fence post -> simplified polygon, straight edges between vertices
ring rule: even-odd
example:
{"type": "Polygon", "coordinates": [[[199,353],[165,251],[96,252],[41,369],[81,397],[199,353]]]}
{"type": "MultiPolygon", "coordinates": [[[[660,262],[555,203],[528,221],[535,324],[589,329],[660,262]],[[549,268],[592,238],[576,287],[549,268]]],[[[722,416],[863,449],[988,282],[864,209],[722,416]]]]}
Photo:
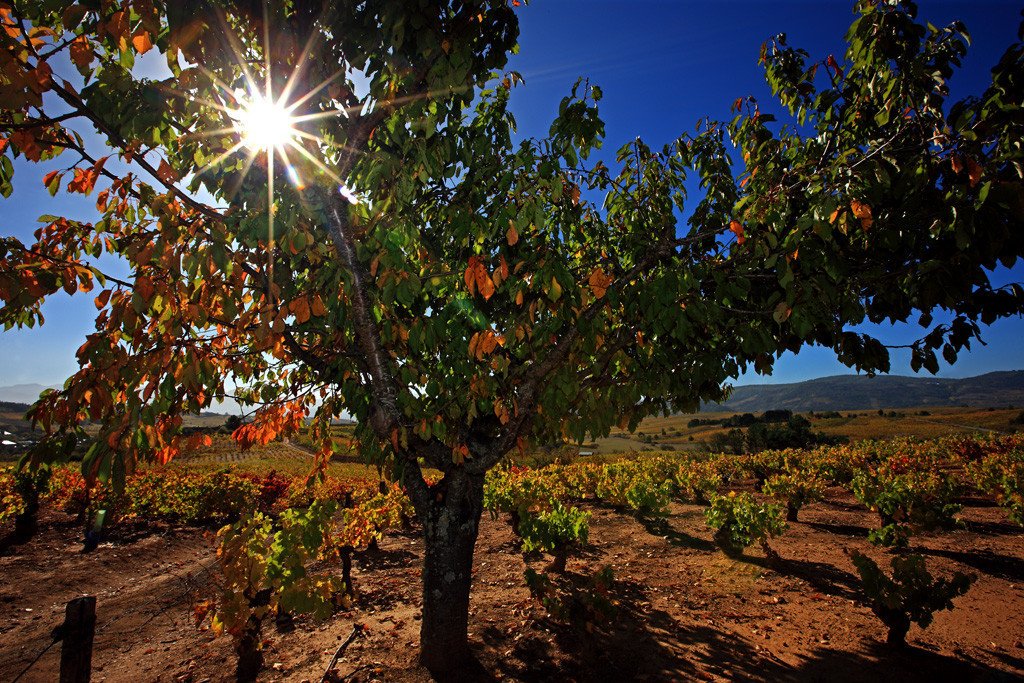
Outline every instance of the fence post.
{"type": "Polygon", "coordinates": [[[95,612],[96,596],[86,596],[69,601],[66,606],[65,622],[61,630],[62,642],[59,683],[89,683],[91,674],[91,660],[96,619],[95,612]]]}

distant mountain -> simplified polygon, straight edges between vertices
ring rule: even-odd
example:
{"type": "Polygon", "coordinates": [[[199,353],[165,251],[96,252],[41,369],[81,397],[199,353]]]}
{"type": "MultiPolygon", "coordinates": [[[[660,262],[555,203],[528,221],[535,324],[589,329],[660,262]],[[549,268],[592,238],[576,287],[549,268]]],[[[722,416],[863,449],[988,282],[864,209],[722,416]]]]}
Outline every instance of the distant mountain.
{"type": "Polygon", "coordinates": [[[771,409],[788,409],[796,411],[821,410],[901,409],[931,406],[961,406],[978,407],[1024,405],[1024,370],[987,373],[977,377],[958,379],[880,375],[873,377],[858,375],[833,376],[791,384],[748,385],[735,387],[729,400],[722,404],[705,405],[703,412],[725,411],[758,413],[771,409]]]}
{"type": "Polygon", "coordinates": [[[40,393],[46,389],[58,389],[61,387],[55,386],[46,386],[39,384],[20,384],[8,386],[0,386],[0,401],[31,404],[37,401],[40,393]]]}
{"type": "MultiPolygon", "coordinates": [[[[844,375],[821,378],[797,383],[735,386],[731,397],[726,403],[705,405],[703,412],[724,411],[757,413],[772,409],[788,409],[796,411],[887,409],[901,409],[934,406],[968,406],[973,407],[1024,406],[1024,370],[987,373],[977,377],[957,379],[879,375],[874,378],[861,375],[844,375]]],[[[31,404],[36,401],[40,392],[47,388],[37,383],[0,387],[0,401],[31,404]]],[[[238,412],[233,401],[216,406],[227,413],[238,412]]]]}

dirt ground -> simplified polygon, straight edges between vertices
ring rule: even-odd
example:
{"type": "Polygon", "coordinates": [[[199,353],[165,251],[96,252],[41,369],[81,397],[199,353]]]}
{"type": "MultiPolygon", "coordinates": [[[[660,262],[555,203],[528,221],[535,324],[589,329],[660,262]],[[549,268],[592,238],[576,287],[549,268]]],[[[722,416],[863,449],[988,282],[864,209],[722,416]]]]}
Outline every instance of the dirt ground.
{"type": "MultiPolygon", "coordinates": [[[[582,503],[592,514],[589,547],[569,563],[565,582],[581,582],[601,565],[613,565],[618,618],[588,631],[552,621],[523,585],[526,563],[506,520],[485,517],[477,547],[470,632],[478,662],[462,679],[488,681],[965,681],[994,682],[1024,680],[1024,533],[991,504],[976,500],[962,513],[967,529],[913,537],[914,550],[925,555],[932,573],[974,572],[978,580],[951,612],[940,612],[927,630],[912,626],[908,648],[898,652],[884,646],[885,628],[860,601],[859,578],[843,549],[861,549],[888,568],[888,560],[865,539],[875,519],[847,493],[833,488],[826,502],[809,505],[785,534],[771,543],[784,560],[778,568],[769,570],[759,549],[738,560],[728,559],[714,548],[699,507],[675,504],[665,523],[645,522],[600,504],[582,503]]],[[[34,538],[0,552],[0,681],[57,681],[60,644],[50,647],[50,631],[62,622],[65,602],[80,595],[97,595],[97,623],[92,680],[127,683],[233,681],[234,659],[229,638],[195,628],[192,608],[213,590],[215,530],[147,525],[119,529],[93,553],[81,553],[81,530],[70,517],[47,511],[34,538]]],[[[290,628],[264,627],[266,667],[259,681],[430,682],[431,676],[416,664],[419,626],[419,568],[424,544],[415,529],[387,537],[378,548],[355,558],[356,605],[320,624],[298,617],[290,628]],[[344,642],[350,641],[327,676],[328,664],[344,642]]],[[[547,558],[528,557],[528,565],[542,570],[547,558]]]]}

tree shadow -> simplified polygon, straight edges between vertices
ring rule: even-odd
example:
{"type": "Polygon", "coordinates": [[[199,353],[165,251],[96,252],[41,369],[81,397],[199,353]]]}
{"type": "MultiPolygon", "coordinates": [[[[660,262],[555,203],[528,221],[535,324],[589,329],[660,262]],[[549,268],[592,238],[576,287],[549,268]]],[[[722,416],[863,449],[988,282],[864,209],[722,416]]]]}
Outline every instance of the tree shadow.
{"type": "Polygon", "coordinates": [[[675,529],[667,519],[659,517],[655,518],[638,516],[637,519],[649,534],[665,538],[672,545],[702,551],[713,551],[717,548],[713,542],[693,536],[683,531],[675,529]]]}
{"type": "Polygon", "coordinates": [[[10,550],[14,548],[28,543],[36,534],[35,529],[21,528],[15,528],[0,538],[0,557],[10,550]]]}
{"type": "MultiPolygon", "coordinates": [[[[614,594],[623,606],[618,619],[612,624],[585,630],[547,621],[513,645],[514,656],[498,657],[493,666],[493,675],[480,680],[510,679],[542,683],[569,680],[585,683],[603,683],[607,681],[658,681],[727,680],[767,681],[787,683],[850,683],[875,680],[1007,682],[1020,679],[970,658],[957,658],[914,647],[893,648],[881,643],[854,643],[854,651],[838,651],[822,646],[803,656],[794,654],[787,662],[731,631],[704,624],[682,623],[663,610],[637,608],[644,594],[640,586],[619,581],[614,594]]],[[[1010,667],[1019,668],[1019,662],[1004,655],[1003,660],[1010,667]]]]}
{"type": "Polygon", "coordinates": [[[1000,683],[1019,680],[1016,676],[1002,672],[969,658],[957,658],[910,646],[894,648],[882,643],[865,643],[857,652],[838,652],[825,648],[815,650],[793,669],[792,675],[782,680],[797,682],[812,681],[840,681],[844,682],[878,680],[883,681],[966,681],[989,683],[1000,683]]]}
{"type": "Polygon", "coordinates": [[[867,537],[870,531],[869,528],[857,525],[850,525],[819,522],[800,522],[810,528],[830,534],[854,537],[867,537]]]}
{"type": "Polygon", "coordinates": [[[537,623],[533,631],[513,645],[514,656],[499,658],[494,665],[499,677],[537,682],[573,680],[579,682],[630,681],[680,681],[702,679],[710,672],[736,679],[746,679],[764,676],[766,680],[779,680],[784,672],[784,665],[774,661],[738,636],[706,626],[680,623],[664,610],[644,607],[649,604],[644,585],[617,579],[611,593],[619,605],[619,614],[612,623],[592,626],[571,626],[547,619],[537,623]]]}
{"type": "Polygon", "coordinates": [[[353,564],[363,571],[384,570],[405,567],[409,566],[412,562],[419,560],[420,555],[411,551],[402,549],[387,549],[379,548],[370,548],[353,553],[353,564]]]}
{"type": "Polygon", "coordinates": [[[861,600],[863,596],[861,590],[862,581],[855,575],[840,569],[831,564],[805,560],[788,559],[783,558],[776,570],[783,574],[799,577],[811,585],[820,593],[837,596],[850,600],[861,600]]]}
{"type": "Polygon", "coordinates": [[[994,499],[977,496],[965,495],[954,498],[952,502],[962,505],[965,507],[982,508],[987,508],[998,507],[998,503],[994,499]]]}
{"type": "MultiPolygon", "coordinates": [[[[986,652],[992,657],[1000,661],[1009,668],[1013,669],[1019,672],[1024,672],[1024,658],[1011,656],[1011,655],[987,648],[986,652]]],[[[1012,681],[1020,681],[1020,677],[1005,673],[998,672],[1000,677],[991,679],[992,683],[1009,683],[1012,681]]]]}
{"type": "Polygon", "coordinates": [[[960,551],[924,548],[915,548],[915,551],[927,556],[938,557],[943,557],[974,568],[988,575],[997,577],[1016,582],[1024,581],[1024,564],[1017,558],[987,551],[960,551]]]}
{"type": "Polygon", "coordinates": [[[820,505],[848,511],[866,511],[867,509],[864,505],[858,502],[846,502],[846,501],[830,499],[826,498],[817,504],[820,505]]]}
{"type": "Polygon", "coordinates": [[[460,670],[455,672],[433,673],[431,675],[432,680],[438,683],[491,683],[498,680],[481,662],[476,656],[473,656],[467,664],[460,670]]]}
{"type": "Polygon", "coordinates": [[[1018,536],[1022,534],[1022,527],[1018,525],[1007,522],[991,522],[964,520],[967,530],[978,535],[991,536],[1018,536]]]}

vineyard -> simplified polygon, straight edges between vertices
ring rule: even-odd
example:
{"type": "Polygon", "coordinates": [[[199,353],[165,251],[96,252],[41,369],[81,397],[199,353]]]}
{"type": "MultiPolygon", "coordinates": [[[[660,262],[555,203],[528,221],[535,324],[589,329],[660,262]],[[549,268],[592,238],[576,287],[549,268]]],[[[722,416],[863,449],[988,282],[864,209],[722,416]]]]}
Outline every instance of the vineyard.
{"type": "MultiPolygon", "coordinates": [[[[905,439],[743,455],[652,453],[639,457],[583,458],[538,468],[508,465],[489,473],[485,489],[486,520],[477,547],[471,623],[481,677],[532,680],[864,680],[868,671],[915,680],[1009,680],[1024,673],[1024,437],[981,438],[958,436],[932,441],[905,439]]],[[[423,548],[412,509],[399,486],[378,479],[374,470],[333,463],[321,476],[307,478],[308,457],[277,442],[239,464],[217,443],[182,465],[144,471],[129,477],[121,494],[101,485],[89,489],[76,469],[60,468],[31,475],[10,470],[0,473],[0,567],[7,581],[0,591],[0,670],[17,675],[47,646],[65,601],[84,591],[99,596],[94,680],[233,680],[236,674],[280,681],[327,680],[429,680],[426,672],[412,665],[418,634],[418,570],[423,548]]],[[[58,656],[42,656],[21,680],[54,680],[58,656]]]]}

